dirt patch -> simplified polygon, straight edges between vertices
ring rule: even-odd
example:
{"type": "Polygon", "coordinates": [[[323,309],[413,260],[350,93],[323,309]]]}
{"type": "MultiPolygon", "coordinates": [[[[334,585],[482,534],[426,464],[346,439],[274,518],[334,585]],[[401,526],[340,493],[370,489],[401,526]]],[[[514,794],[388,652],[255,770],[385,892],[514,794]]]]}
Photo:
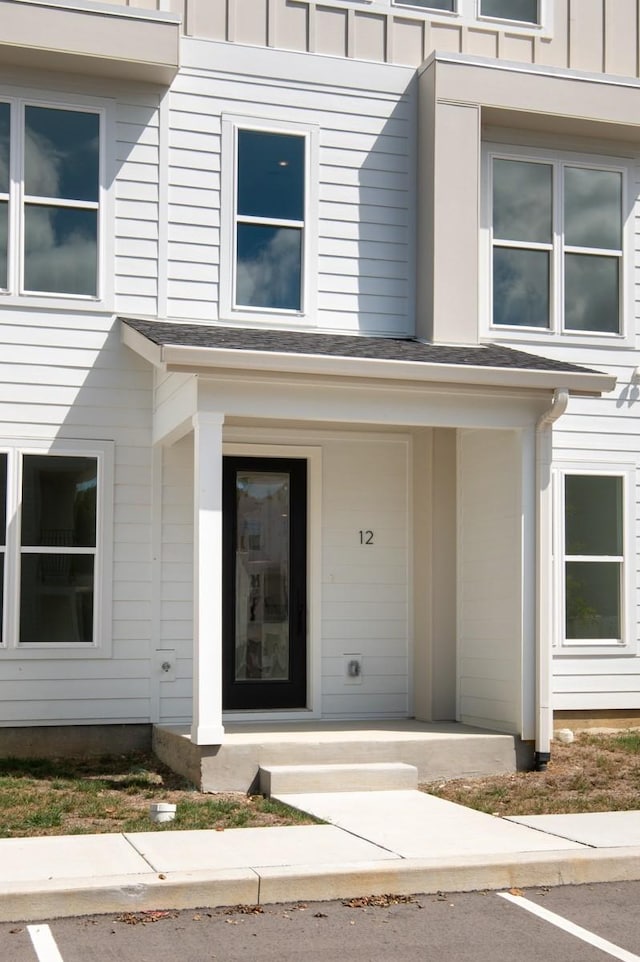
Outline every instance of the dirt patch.
{"type": "Polygon", "coordinates": [[[482,811],[498,815],[520,815],[591,812],[640,809],[640,731],[609,734],[580,733],[572,744],[552,743],[551,761],[546,772],[521,772],[505,775],[434,782],[422,785],[421,789],[442,798],[482,811]]]}

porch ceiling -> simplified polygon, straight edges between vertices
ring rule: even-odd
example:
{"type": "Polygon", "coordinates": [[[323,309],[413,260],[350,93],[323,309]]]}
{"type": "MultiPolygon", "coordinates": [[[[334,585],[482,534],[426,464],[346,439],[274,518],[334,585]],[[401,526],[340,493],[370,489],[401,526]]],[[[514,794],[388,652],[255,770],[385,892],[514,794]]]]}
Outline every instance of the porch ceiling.
{"type": "Polygon", "coordinates": [[[562,388],[578,394],[598,395],[614,389],[616,378],[590,369],[494,344],[462,345],[431,344],[417,339],[242,328],[121,317],[123,342],[162,370],[198,373],[226,369],[399,380],[547,390],[562,388]]]}

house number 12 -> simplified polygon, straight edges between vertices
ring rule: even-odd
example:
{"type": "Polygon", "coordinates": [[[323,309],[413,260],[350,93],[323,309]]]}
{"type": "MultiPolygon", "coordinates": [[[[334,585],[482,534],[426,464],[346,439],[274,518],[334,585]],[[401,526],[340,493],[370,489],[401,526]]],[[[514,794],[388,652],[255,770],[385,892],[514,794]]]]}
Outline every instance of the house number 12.
{"type": "Polygon", "coordinates": [[[372,530],[359,530],[360,542],[361,545],[370,545],[374,544],[374,534],[372,530]]]}

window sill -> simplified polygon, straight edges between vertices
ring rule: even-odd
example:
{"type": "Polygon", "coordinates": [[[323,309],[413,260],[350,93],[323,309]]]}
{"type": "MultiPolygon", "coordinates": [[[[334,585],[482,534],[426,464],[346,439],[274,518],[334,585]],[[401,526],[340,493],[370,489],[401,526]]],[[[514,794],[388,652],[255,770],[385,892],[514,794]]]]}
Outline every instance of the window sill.
{"type": "Polygon", "coordinates": [[[564,644],[558,647],[553,650],[553,657],[596,657],[600,658],[605,657],[635,657],[637,653],[637,646],[635,645],[621,643],[595,644],[580,644],[570,645],[564,644]]]}
{"type": "Polygon", "coordinates": [[[0,647],[0,660],[36,660],[53,659],[57,660],[102,659],[107,659],[111,657],[111,651],[106,648],[77,644],[69,645],[55,644],[34,644],[29,646],[19,647],[0,647]]]}
{"type": "Polygon", "coordinates": [[[40,309],[48,310],[53,309],[81,313],[98,313],[113,314],[115,309],[110,299],[102,298],[49,294],[31,294],[19,295],[7,293],[0,293],[0,311],[2,307],[40,309]]]}
{"type": "Polygon", "coordinates": [[[635,348],[635,338],[633,334],[613,334],[593,332],[584,332],[554,331],[541,328],[501,327],[489,327],[480,337],[481,342],[529,343],[538,346],[546,344],[556,346],[566,345],[579,347],[588,346],[592,347],[599,346],[604,348],[623,349],[635,348]]]}

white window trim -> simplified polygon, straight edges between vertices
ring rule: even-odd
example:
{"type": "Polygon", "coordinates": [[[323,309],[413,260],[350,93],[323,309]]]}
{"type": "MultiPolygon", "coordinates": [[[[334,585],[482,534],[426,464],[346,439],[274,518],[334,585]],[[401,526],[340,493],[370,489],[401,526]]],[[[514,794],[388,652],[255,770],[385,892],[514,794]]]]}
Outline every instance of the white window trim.
{"type": "MultiPolygon", "coordinates": [[[[552,36],[553,16],[553,0],[538,0],[539,12],[539,23],[531,23],[515,20],[485,16],[480,13],[480,0],[454,0],[454,10],[450,11],[432,9],[428,7],[399,0],[389,0],[392,7],[421,13],[434,22],[454,23],[465,26],[482,26],[488,29],[501,29],[507,31],[511,34],[532,35],[548,38],[552,36]]],[[[374,7],[383,5],[373,0],[374,7]]]]}
{"type": "Polygon", "coordinates": [[[637,653],[637,624],[635,567],[636,543],[635,507],[636,487],[636,466],[631,464],[590,461],[562,461],[553,466],[554,529],[553,538],[555,596],[553,653],[558,656],[632,655],[637,653]],[[583,475],[621,477],[623,484],[623,534],[621,620],[622,639],[565,640],[565,537],[564,478],[569,475],[583,475]]]}
{"type": "Polygon", "coordinates": [[[65,94],[45,93],[41,90],[3,86],[0,90],[0,101],[10,104],[10,169],[8,291],[0,290],[0,306],[51,307],[70,310],[97,309],[112,312],[114,296],[114,248],[113,229],[115,209],[111,152],[116,141],[114,101],[104,98],[65,94]],[[78,295],[50,292],[22,292],[24,222],[24,186],[22,179],[24,152],[24,108],[30,106],[85,112],[97,113],[100,118],[98,220],[97,231],[98,258],[97,263],[97,295],[78,295]]]}
{"type": "Polygon", "coordinates": [[[268,117],[222,114],[221,179],[221,225],[219,318],[224,321],[281,328],[317,327],[317,287],[318,279],[317,256],[318,180],[318,127],[294,122],[286,122],[268,117]],[[235,306],[235,223],[237,164],[237,133],[239,129],[257,130],[301,136],[306,138],[305,161],[305,196],[302,265],[301,311],[235,306]]]}
{"type": "Polygon", "coordinates": [[[480,244],[480,334],[494,341],[525,341],[541,343],[560,340],[565,343],[600,345],[608,347],[635,347],[634,223],[635,219],[632,162],[629,158],[587,153],[575,150],[484,143],[482,150],[482,190],[480,244]],[[553,220],[554,239],[551,255],[551,315],[549,328],[494,325],[492,321],[492,254],[493,250],[492,235],[492,167],[494,159],[514,160],[535,163],[546,163],[554,167],[553,220]],[[563,263],[564,244],[558,227],[560,212],[556,209],[562,202],[562,190],[557,185],[557,170],[564,166],[579,167],[616,172],[622,174],[622,195],[623,211],[620,286],[620,333],[565,330],[562,326],[564,268],[563,263]]]}
{"type": "Polygon", "coordinates": [[[114,481],[114,443],[109,441],[11,439],[10,441],[0,441],[0,452],[8,454],[7,477],[7,544],[5,549],[3,630],[0,648],[0,659],[61,659],[110,658],[112,653],[113,511],[114,481]],[[74,457],[93,457],[97,459],[98,478],[94,583],[94,638],[91,644],[78,642],[58,643],[19,643],[20,579],[21,552],[20,535],[21,489],[22,456],[33,454],[74,457]]]}

